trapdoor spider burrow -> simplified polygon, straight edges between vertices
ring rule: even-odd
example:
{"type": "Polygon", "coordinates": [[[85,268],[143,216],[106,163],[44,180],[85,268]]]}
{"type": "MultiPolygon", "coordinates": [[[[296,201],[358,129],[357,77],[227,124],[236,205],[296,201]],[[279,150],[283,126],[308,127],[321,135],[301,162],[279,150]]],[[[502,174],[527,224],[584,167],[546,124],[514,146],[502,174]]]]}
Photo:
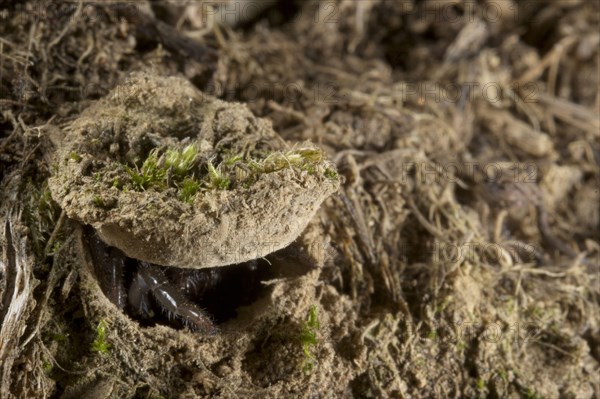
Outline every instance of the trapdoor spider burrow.
{"type": "Polygon", "coordinates": [[[83,231],[85,249],[89,252],[93,271],[103,292],[110,301],[122,310],[128,310],[130,315],[145,323],[164,321],[175,327],[184,326],[191,330],[205,334],[212,334],[219,331],[215,324],[235,316],[235,308],[241,305],[250,303],[256,299],[260,293],[260,281],[272,278],[275,274],[266,259],[256,259],[236,265],[204,269],[184,269],[173,267],[164,267],[154,264],[129,258],[120,249],[106,246],[90,226],[84,226],[83,231]]]}
{"type": "Polygon", "coordinates": [[[264,257],[286,247],[300,235],[325,199],[338,189],[340,182],[335,166],[327,160],[324,151],[309,143],[287,144],[272,128],[268,121],[254,116],[245,105],[225,102],[203,94],[184,78],[158,76],[146,73],[134,73],[107,95],[83,111],[80,116],[64,126],[49,187],[53,196],[69,218],[83,223],[86,245],[93,261],[95,274],[105,295],[119,308],[129,308],[143,319],[152,317],[157,306],[195,330],[208,333],[217,331],[212,317],[194,298],[210,297],[212,286],[226,283],[236,295],[253,295],[243,290],[249,280],[269,276],[264,270],[264,257]]]}

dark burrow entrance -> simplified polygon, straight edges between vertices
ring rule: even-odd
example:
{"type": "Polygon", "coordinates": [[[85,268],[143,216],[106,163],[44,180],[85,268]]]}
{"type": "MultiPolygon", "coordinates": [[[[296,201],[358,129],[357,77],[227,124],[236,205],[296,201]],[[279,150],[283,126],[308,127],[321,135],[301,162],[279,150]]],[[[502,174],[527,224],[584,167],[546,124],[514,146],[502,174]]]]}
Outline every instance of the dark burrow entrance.
{"type": "MultiPolygon", "coordinates": [[[[198,269],[186,269],[153,265],[168,281],[171,292],[181,295],[187,302],[209,314],[212,321],[217,327],[222,324],[237,317],[239,308],[249,305],[268,294],[269,286],[263,284],[264,281],[280,278],[297,277],[307,273],[314,265],[307,253],[298,244],[293,243],[287,247],[262,258],[227,266],[198,269]]],[[[130,317],[144,327],[159,324],[167,325],[177,329],[189,327],[193,330],[197,330],[184,318],[177,316],[164,307],[154,294],[147,295],[147,310],[139,303],[130,299],[132,286],[139,277],[143,262],[127,257],[119,251],[102,243],[92,228],[88,226],[84,228],[86,239],[93,263],[94,273],[104,294],[130,317]],[[113,266],[116,252],[122,259],[122,271],[116,270],[113,266]],[[120,300],[116,299],[115,292],[119,292],[120,300]]]]}

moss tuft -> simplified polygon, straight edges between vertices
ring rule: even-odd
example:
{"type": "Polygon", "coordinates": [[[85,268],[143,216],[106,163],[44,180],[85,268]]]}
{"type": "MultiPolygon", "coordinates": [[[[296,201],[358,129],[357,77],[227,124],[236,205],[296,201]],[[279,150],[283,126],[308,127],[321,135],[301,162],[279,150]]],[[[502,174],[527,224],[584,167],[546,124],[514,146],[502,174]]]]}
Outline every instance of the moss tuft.
{"type": "Polygon", "coordinates": [[[143,191],[151,187],[163,189],[167,186],[165,181],[167,174],[167,170],[163,167],[159,167],[159,161],[158,150],[152,150],[140,169],[128,167],[127,171],[135,188],[143,191]]]}
{"type": "MultiPolygon", "coordinates": [[[[27,201],[24,208],[24,220],[28,227],[29,237],[31,241],[35,255],[38,260],[43,260],[48,254],[44,254],[48,242],[57,224],[61,211],[59,206],[53,200],[46,180],[42,183],[40,188],[30,179],[25,187],[27,197],[27,201]]],[[[55,245],[62,242],[62,235],[60,234],[55,237],[55,245]]]]}
{"type": "Polygon", "coordinates": [[[99,207],[104,207],[105,205],[105,203],[102,197],[98,195],[96,195],[93,200],[95,205],[99,207]]]}
{"type": "Polygon", "coordinates": [[[125,166],[125,170],[129,176],[130,182],[113,182],[113,186],[118,187],[123,190],[132,189],[136,191],[142,191],[150,189],[161,191],[171,188],[175,188],[179,199],[184,202],[191,203],[196,195],[203,190],[229,190],[235,187],[249,188],[258,179],[261,174],[272,173],[285,169],[292,168],[313,174],[322,171],[328,179],[338,179],[337,172],[333,169],[322,169],[324,154],[320,149],[306,147],[283,152],[278,151],[263,153],[257,158],[245,159],[243,155],[239,154],[228,156],[218,163],[214,163],[215,157],[203,164],[199,164],[199,151],[196,145],[191,144],[181,150],[169,149],[163,152],[157,149],[152,150],[140,168],[125,166]]]}
{"type": "Polygon", "coordinates": [[[223,173],[220,167],[215,168],[210,160],[207,165],[208,173],[209,184],[209,188],[220,189],[224,190],[229,188],[231,184],[231,179],[223,173]]]}
{"type": "Polygon", "coordinates": [[[185,179],[196,164],[198,156],[198,149],[194,144],[186,146],[182,151],[171,150],[167,150],[164,159],[164,168],[171,171],[174,179],[179,180],[185,179]]]}
{"type": "Polygon", "coordinates": [[[312,305],[310,309],[300,337],[304,359],[302,364],[302,368],[305,373],[310,373],[316,365],[317,361],[313,354],[314,347],[318,344],[318,331],[320,328],[320,324],[318,317],[317,309],[316,305],[312,305]]]}
{"type": "Polygon", "coordinates": [[[111,346],[107,341],[106,337],[107,333],[107,325],[102,319],[98,324],[96,328],[96,337],[92,344],[92,351],[102,354],[106,354],[110,350],[111,346]]]}
{"type": "Polygon", "coordinates": [[[179,187],[179,198],[183,201],[188,203],[192,202],[194,197],[200,189],[200,183],[196,179],[192,178],[185,178],[179,187]]]}
{"type": "Polygon", "coordinates": [[[80,162],[82,158],[81,157],[79,154],[74,151],[71,151],[69,155],[69,158],[77,162],[80,162]]]}

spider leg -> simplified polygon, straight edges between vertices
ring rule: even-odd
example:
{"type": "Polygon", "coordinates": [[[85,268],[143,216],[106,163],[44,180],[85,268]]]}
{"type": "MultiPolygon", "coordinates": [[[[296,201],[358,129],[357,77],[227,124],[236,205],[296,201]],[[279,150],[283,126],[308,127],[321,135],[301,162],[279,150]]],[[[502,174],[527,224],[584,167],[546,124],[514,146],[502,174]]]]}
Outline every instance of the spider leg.
{"type": "Polygon", "coordinates": [[[125,256],[122,252],[115,248],[108,247],[91,228],[86,229],[86,239],[90,252],[92,258],[95,274],[101,289],[109,300],[121,310],[125,307],[127,300],[127,296],[125,287],[123,274],[125,266],[125,256]]]}
{"type": "Polygon", "coordinates": [[[191,302],[172,285],[160,267],[143,261],[138,261],[138,273],[146,284],[156,300],[169,315],[174,315],[180,318],[193,329],[200,332],[208,334],[216,333],[218,330],[212,321],[210,315],[191,302]]]}
{"type": "Polygon", "coordinates": [[[213,288],[221,281],[222,273],[213,267],[212,269],[202,269],[198,270],[182,269],[177,269],[169,272],[168,277],[175,287],[179,287],[184,293],[187,298],[201,298],[209,289],[213,288]]]}
{"type": "Polygon", "coordinates": [[[140,273],[137,273],[134,278],[129,290],[128,299],[129,305],[133,308],[136,313],[145,318],[150,318],[154,316],[149,296],[150,288],[140,273]]]}

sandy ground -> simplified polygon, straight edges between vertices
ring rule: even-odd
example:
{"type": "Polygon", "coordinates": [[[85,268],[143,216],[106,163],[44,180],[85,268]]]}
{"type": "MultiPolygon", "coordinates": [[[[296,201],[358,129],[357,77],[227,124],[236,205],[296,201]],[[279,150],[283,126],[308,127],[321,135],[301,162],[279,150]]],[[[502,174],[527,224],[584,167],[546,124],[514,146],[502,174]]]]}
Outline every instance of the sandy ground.
{"type": "Polygon", "coordinates": [[[0,398],[578,398],[600,396],[599,274],[600,270],[600,185],[599,2],[586,0],[450,2],[440,1],[196,1],[190,2],[0,2],[0,263],[0,398]],[[220,212],[234,212],[239,241],[281,236],[282,246],[258,253],[259,260],[207,270],[215,281],[193,299],[212,316],[219,334],[196,332],[158,308],[153,319],[138,316],[130,303],[120,310],[102,284],[108,266],[91,253],[87,232],[94,227],[110,245],[127,252],[121,287],[126,293],[139,270],[138,260],[153,250],[172,280],[179,275],[176,266],[197,266],[193,235],[179,235],[171,216],[183,209],[198,216],[226,232],[220,212]],[[194,136],[209,156],[194,164],[202,188],[192,197],[182,196],[177,180],[136,190],[135,181],[102,186],[141,170],[152,149],[184,148],[194,136]],[[129,216],[121,232],[157,232],[147,251],[101,231],[106,221],[124,209],[129,216]],[[131,78],[136,74],[181,82],[161,96],[131,78]],[[221,114],[183,101],[196,95],[222,104],[221,114]],[[119,161],[122,172],[105,171],[103,162],[119,161]],[[160,259],[160,248],[179,253],[177,260],[160,259]],[[246,153],[238,169],[225,161],[246,153]],[[236,169],[242,170],[232,183],[220,184],[236,169]],[[293,153],[310,142],[316,152],[293,153]],[[209,159],[219,167],[217,176],[206,166],[209,159]],[[157,197],[164,204],[151,213],[157,197]]]}

